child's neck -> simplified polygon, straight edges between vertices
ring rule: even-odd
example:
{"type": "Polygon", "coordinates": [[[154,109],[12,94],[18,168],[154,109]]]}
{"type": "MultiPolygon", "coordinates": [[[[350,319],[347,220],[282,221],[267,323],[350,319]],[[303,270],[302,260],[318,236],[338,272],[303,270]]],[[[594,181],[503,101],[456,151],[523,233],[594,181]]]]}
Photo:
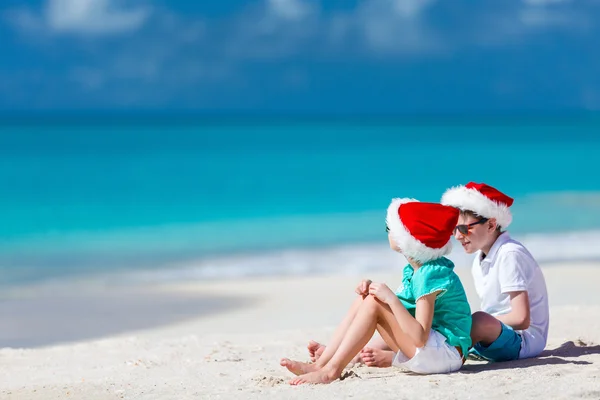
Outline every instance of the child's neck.
{"type": "Polygon", "coordinates": [[[482,253],[482,260],[486,256],[488,255],[491,250],[491,249],[499,237],[502,233],[503,232],[496,231],[493,236],[491,240],[481,249],[482,253]]]}
{"type": "Polygon", "coordinates": [[[408,258],[408,261],[411,266],[415,271],[419,269],[423,264],[411,258],[408,258]]]}

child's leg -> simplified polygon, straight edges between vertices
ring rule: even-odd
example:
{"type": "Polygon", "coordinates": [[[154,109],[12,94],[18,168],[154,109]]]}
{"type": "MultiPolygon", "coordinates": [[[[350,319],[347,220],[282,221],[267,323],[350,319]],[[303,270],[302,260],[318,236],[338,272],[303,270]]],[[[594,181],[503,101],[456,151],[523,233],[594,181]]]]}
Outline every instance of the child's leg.
{"type": "MultiPolygon", "coordinates": [[[[361,362],[370,367],[386,368],[391,367],[396,353],[391,349],[379,335],[375,335],[373,339],[363,348],[357,357],[361,362]]],[[[382,327],[378,326],[377,330],[381,331],[382,327]]]]}
{"type": "Polygon", "coordinates": [[[352,304],[347,314],[334,333],[330,343],[321,355],[315,364],[308,364],[284,358],[280,361],[280,365],[284,366],[294,374],[299,375],[316,370],[326,364],[333,355],[339,346],[343,338],[364,300],[362,296],[358,296],[356,300],[352,304]]]}
{"type": "Polygon", "coordinates": [[[483,312],[477,312],[472,315],[472,324],[471,335],[473,346],[471,352],[490,361],[508,361],[518,359],[522,344],[522,337],[509,326],[504,324],[493,316],[483,312]]]}
{"type": "MultiPolygon", "coordinates": [[[[391,366],[395,354],[379,335],[374,335],[373,337],[361,351],[358,355],[354,357],[351,364],[362,363],[368,366],[375,367],[387,367],[391,366]]],[[[325,350],[326,346],[318,342],[311,340],[307,346],[307,347],[311,361],[316,362],[325,350]]]]}
{"type": "Polygon", "coordinates": [[[318,368],[323,367],[328,362],[338,349],[348,331],[356,316],[366,299],[367,299],[373,296],[366,296],[364,299],[362,296],[358,296],[344,320],[342,322],[335,331],[331,340],[324,351],[315,363],[318,368]]]}
{"type": "Polygon", "coordinates": [[[500,321],[493,316],[481,311],[473,313],[472,320],[471,337],[473,344],[480,343],[487,346],[494,342],[500,336],[502,329],[502,325],[500,321]]]}
{"type": "Polygon", "coordinates": [[[416,347],[400,327],[389,306],[376,299],[372,296],[368,296],[362,303],[346,334],[332,358],[319,370],[303,375],[292,380],[290,384],[313,383],[329,383],[339,378],[343,370],[350,361],[367,343],[373,335],[376,329],[380,329],[381,336],[394,352],[401,351],[408,357],[412,358],[416,352],[416,347]]]}

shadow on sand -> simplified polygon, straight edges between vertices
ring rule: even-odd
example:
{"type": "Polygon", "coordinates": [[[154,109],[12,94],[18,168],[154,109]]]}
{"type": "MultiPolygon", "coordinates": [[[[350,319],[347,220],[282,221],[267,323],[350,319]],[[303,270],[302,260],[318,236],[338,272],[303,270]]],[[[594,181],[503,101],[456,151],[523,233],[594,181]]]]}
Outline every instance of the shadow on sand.
{"type": "Polygon", "coordinates": [[[478,373],[483,371],[533,367],[543,365],[557,365],[564,364],[589,365],[593,362],[572,359],[591,354],[600,354],[600,345],[588,343],[578,340],[577,342],[569,341],[554,349],[544,350],[538,357],[513,361],[492,363],[480,363],[474,364],[467,362],[460,371],[463,373],[478,373]]]}

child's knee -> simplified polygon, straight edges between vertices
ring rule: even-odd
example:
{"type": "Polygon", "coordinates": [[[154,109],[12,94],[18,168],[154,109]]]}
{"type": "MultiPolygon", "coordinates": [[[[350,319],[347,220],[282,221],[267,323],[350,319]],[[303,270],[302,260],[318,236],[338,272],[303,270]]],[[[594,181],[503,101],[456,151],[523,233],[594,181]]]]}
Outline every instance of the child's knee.
{"type": "Polygon", "coordinates": [[[491,326],[497,325],[499,322],[496,318],[491,315],[481,311],[478,311],[472,314],[472,325],[480,327],[491,326]]]}
{"type": "Polygon", "coordinates": [[[381,306],[381,302],[374,296],[369,295],[363,300],[361,308],[366,308],[373,311],[377,311],[381,306]]]}
{"type": "Polygon", "coordinates": [[[484,312],[479,311],[472,314],[472,320],[471,337],[475,340],[490,340],[496,337],[500,334],[502,327],[501,323],[493,316],[484,312]]]}

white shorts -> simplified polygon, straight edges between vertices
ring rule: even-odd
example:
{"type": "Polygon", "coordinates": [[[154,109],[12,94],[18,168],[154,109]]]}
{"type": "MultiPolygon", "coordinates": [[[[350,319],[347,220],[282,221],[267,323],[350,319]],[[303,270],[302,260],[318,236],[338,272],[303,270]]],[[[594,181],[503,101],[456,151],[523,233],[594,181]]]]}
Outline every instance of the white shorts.
{"type": "Polygon", "coordinates": [[[434,374],[454,372],[460,369],[463,364],[463,360],[457,349],[453,346],[447,343],[446,338],[438,332],[431,329],[428,340],[424,347],[416,349],[415,355],[410,359],[400,351],[394,356],[393,365],[419,374],[434,374]]]}

